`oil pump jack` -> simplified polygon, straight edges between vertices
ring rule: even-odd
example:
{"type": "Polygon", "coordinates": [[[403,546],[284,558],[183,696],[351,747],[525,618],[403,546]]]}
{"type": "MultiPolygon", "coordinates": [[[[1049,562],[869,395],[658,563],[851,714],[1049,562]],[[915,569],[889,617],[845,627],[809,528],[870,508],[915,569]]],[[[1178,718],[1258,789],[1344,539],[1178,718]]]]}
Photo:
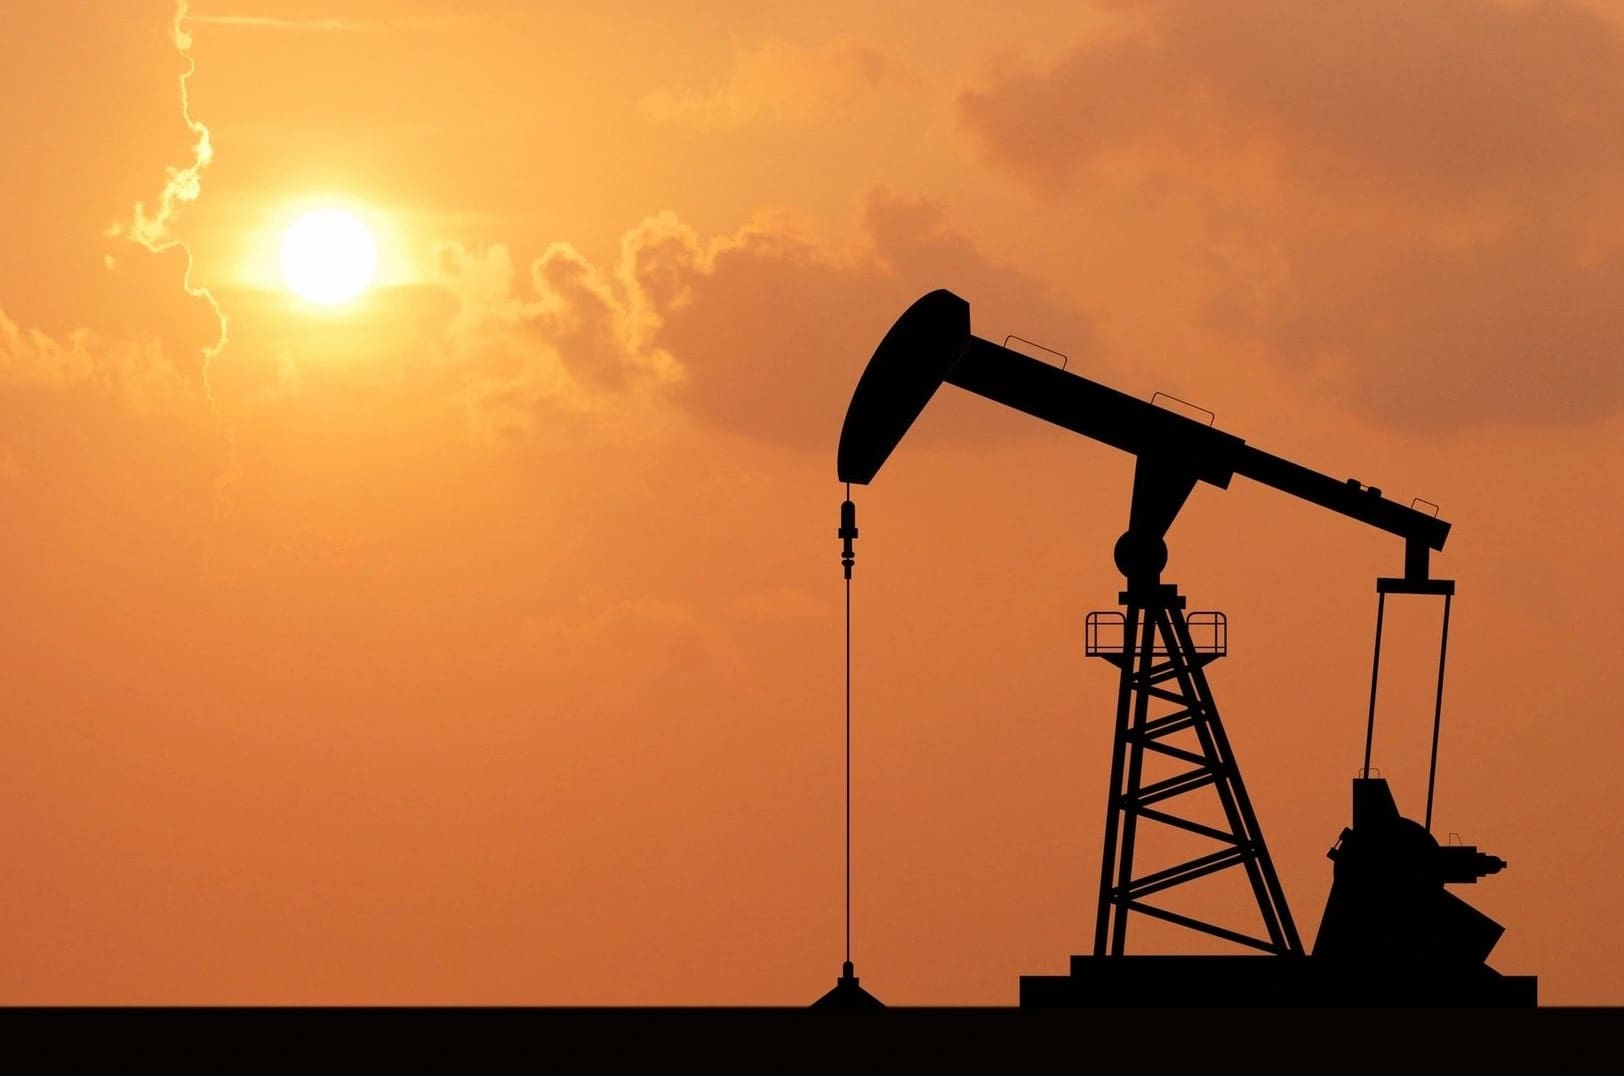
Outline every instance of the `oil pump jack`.
{"type": "MultiPolygon", "coordinates": [[[[1531,976],[1502,976],[1484,963],[1504,928],[1443,888],[1501,871],[1505,861],[1460,844],[1441,845],[1431,836],[1432,777],[1425,826],[1401,816],[1385,779],[1370,768],[1383,609],[1388,594],[1436,595],[1445,600],[1433,742],[1434,777],[1452,581],[1430,577],[1429,554],[1443,548],[1451,524],[1351,479],[1341,481],[1250,445],[1241,438],[972,334],[968,302],[939,289],[919,298],[886,333],[854,390],[839,438],[838,478],[848,484],[868,485],[943,382],[1129,453],[1136,459],[1127,529],[1115,544],[1114,561],[1125,580],[1120,611],[1089,617],[1088,651],[1114,663],[1119,677],[1093,952],[1072,958],[1069,976],[1022,976],[1022,1005],[1533,1005],[1537,981],[1531,976]],[[1378,615],[1364,765],[1354,781],[1352,822],[1331,850],[1333,884],[1311,956],[1302,944],[1203,669],[1226,649],[1222,614],[1185,615],[1185,598],[1161,574],[1168,561],[1167,532],[1198,483],[1226,489],[1237,474],[1403,539],[1403,575],[1377,579],[1378,615]],[[1261,932],[1244,932],[1147,899],[1232,868],[1244,873],[1262,921],[1261,932]],[[1265,955],[1129,956],[1125,944],[1131,914],[1164,920],[1265,955]],[[1205,838],[1212,850],[1160,869],[1136,873],[1134,849],[1144,822],[1205,838]],[[1175,803],[1203,788],[1215,791],[1222,821],[1197,821],[1175,803]],[[1184,768],[1163,779],[1146,780],[1150,755],[1184,768]],[[1198,644],[1191,622],[1209,629],[1198,644]]],[[[854,522],[843,515],[842,536],[856,534],[854,522]]]]}

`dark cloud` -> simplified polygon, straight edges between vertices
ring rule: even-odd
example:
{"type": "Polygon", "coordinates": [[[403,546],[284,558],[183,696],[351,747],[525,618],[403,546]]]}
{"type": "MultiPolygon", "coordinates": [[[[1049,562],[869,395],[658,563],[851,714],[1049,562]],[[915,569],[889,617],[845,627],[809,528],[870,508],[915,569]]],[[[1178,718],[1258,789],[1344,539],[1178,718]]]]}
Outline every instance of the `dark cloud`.
{"type": "MultiPolygon", "coordinates": [[[[664,313],[657,338],[686,371],[679,398],[699,416],[739,432],[804,447],[833,448],[852,387],[889,324],[915,299],[933,288],[947,287],[971,301],[974,327],[1001,340],[1010,330],[1070,349],[1073,356],[1090,353],[1092,342],[1088,321],[1060,301],[1042,282],[992,260],[947,224],[940,205],[882,194],[871,196],[864,217],[868,247],[846,255],[836,255],[804,239],[769,229],[748,229],[712,250],[687,279],[685,300],[664,313]]],[[[997,421],[958,404],[947,394],[938,408],[954,418],[941,427],[961,434],[997,421]]]]}
{"type": "MultiPolygon", "coordinates": [[[[926,291],[947,286],[971,301],[976,325],[1000,340],[1010,331],[1068,348],[1073,357],[1091,352],[1090,325],[1038,280],[991,260],[946,223],[942,208],[931,203],[876,193],[863,215],[867,240],[858,250],[834,251],[782,220],[762,219],[708,244],[671,213],[649,218],[625,234],[616,268],[605,272],[567,245],[555,245],[529,267],[529,289],[519,288],[505,248],[475,253],[451,244],[439,250],[440,278],[460,302],[446,338],[477,406],[504,426],[527,428],[538,408],[621,408],[628,397],[673,398],[703,421],[747,435],[798,447],[832,448],[853,387],[875,345],[906,306],[926,291]]],[[[956,437],[1001,427],[998,419],[945,399],[932,426],[956,437]]]]}
{"type": "Polygon", "coordinates": [[[1266,297],[1221,294],[1213,304],[1213,324],[1262,339],[1280,359],[1293,363],[1324,386],[1346,394],[1370,412],[1415,431],[1462,426],[1488,420],[1553,423],[1594,418],[1615,411],[1624,397],[1624,253],[1616,252],[1592,265],[1579,261],[1571,237],[1527,225],[1486,241],[1461,246],[1420,240],[1400,232],[1302,242],[1292,250],[1292,274],[1266,297]]]}
{"type": "Polygon", "coordinates": [[[1149,0],[1118,5],[1141,29],[1116,39],[1083,43],[1046,71],[1003,71],[959,98],[960,117],[992,161],[1055,198],[1126,180],[1201,206],[1209,223],[1192,263],[1222,248],[1248,255],[1219,261],[1211,324],[1265,342],[1279,361],[1309,376],[1331,378],[1378,418],[1437,429],[1491,421],[1544,423],[1608,412],[1624,400],[1620,355],[1624,338],[1624,224],[1615,199],[1624,168],[1624,45],[1615,29],[1593,14],[1560,2],[1509,6],[1475,0],[1324,5],[1252,0],[1214,6],[1149,0]]]}

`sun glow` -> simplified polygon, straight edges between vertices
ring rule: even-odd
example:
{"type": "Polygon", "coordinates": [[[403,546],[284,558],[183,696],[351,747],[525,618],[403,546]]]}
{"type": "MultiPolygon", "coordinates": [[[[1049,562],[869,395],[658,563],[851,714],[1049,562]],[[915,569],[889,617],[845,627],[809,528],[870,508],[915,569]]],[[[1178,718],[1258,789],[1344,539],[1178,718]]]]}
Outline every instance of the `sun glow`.
{"type": "Polygon", "coordinates": [[[341,209],[328,208],[308,212],[297,218],[285,233],[281,244],[280,263],[286,283],[299,297],[324,306],[334,306],[356,297],[372,282],[376,268],[377,248],[373,235],[364,223],[353,214],[341,209]]]}

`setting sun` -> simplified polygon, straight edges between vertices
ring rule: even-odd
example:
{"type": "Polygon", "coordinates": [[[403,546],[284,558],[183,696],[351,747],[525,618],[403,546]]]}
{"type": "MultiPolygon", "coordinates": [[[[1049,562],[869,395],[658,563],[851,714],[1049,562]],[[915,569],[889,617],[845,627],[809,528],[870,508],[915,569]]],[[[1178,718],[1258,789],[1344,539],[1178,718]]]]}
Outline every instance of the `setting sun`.
{"type": "Polygon", "coordinates": [[[290,288],[303,299],[325,306],[333,306],[354,298],[372,281],[376,267],[376,244],[370,231],[362,221],[347,211],[328,208],[309,212],[301,216],[289,227],[282,240],[280,259],[283,274],[290,288]]]}

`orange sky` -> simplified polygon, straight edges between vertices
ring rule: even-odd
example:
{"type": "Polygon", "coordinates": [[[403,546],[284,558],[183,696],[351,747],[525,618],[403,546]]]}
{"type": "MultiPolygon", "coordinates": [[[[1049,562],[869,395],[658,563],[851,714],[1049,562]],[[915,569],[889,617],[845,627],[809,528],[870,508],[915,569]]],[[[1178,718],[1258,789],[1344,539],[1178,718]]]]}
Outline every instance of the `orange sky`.
{"type": "MultiPolygon", "coordinates": [[[[6,249],[0,277],[0,1002],[803,1004],[829,987],[841,960],[840,586],[834,446],[846,400],[875,343],[911,299],[942,285],[968,298],[981,336],[1017,333],[1068,353],[1071,368],[1143,397],[1162,389],[1216,411],[1219,426],[1308,465],[1437,502],[1456,527],[1435,572],[1458,579],[1435,827],[1509,860],[1508,871],[1460,894],[1508,927],[1491,964],[1541,978],[1546,1003],[1624,1004],[1616,692],[1623,586],[1616,498],[1624,487],[1624,9],[1614,2],[1094,3],[789,4],[199,3],[189,17],[191,114],[211,135],[196,200],[178,200],[147,251],[128,236],[138,201],[151,220],[168,176],[195,164],[168,1],[11,6],[0,90],[6,249]],[[349,205],[377,232],[380,281],[357,303],[320,312],[290,295],[276,268],[279,234],[302,208],[349,205]]],[[[1013,1004],[1020,974],[1055,974],[1091,941],[1115,679],[1082,655],[1082,616],[1116,601],[1111,548],[1127,517],[1129,458],[946,389],[857,505],[855,955],[863,982],[891,1004],[1013,1004]]],[[[1398,541],[1238,479],[1228,492],[1199,488],[1171,533],[1169,579],[1230,618],[1232,653],[1209,674],[1301,929],[1313,938],[1363,741],[1376,576],[1400,570],[1398,541]]],[[[1422,813],[1437,609],[1413,598],[1391,604],[1376,759],[1409,814],[1422,813]]],[[[1140,951],[1203,951],[1191,936],[1135,922],[1140,951]]]]}

